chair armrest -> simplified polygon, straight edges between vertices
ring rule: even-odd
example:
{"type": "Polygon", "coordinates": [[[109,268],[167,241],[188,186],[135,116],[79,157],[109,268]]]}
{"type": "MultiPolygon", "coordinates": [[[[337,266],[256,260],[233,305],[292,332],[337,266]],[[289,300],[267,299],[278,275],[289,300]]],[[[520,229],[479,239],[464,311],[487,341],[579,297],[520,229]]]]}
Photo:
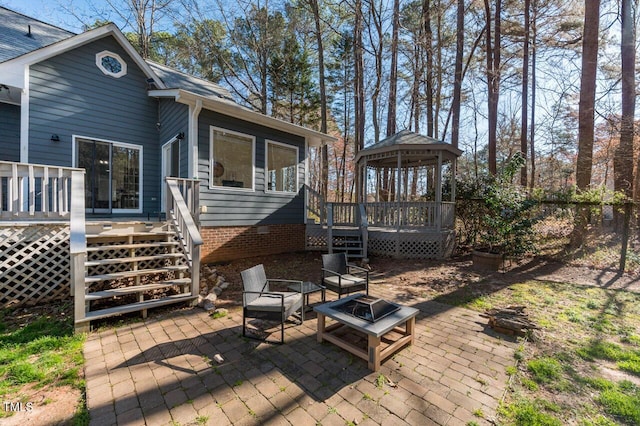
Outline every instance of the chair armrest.
{"type": "Polygon", "coordinates": [[[335,275],[340,276],[341,274],[335,271],[330,270],[325,268],[322,268],[323,275],[324,277],[324,273],[327,272],[331,273],[335,275]]]}
{"type": "Polygon", "coordinates": [[[279,282],[296,283],[302,283],[302,280],[295,280],[277,279],[267,279],[267,281],[272,282],[279,282]]]}
{"type": "Polygon", "coordinates": [[[348,264],[346,265],[350,268],[356,269],[357,271],[364,272],[368,272],[370,271],[366,269],[353,264],[348,264]]]}
{"type": "Polygon", "coordinates": [[[369,270],[359,267],[355,265],[348,265],[349,272],[353,275],[365,275],[367,281],[368,283],[369,277],[369,270]]]}
{"type": "Polygon", "coordinates": [[[298,280],[275,279],[267,279],[267,284],[269,287],[270,291],[282,290],[285,291],[287,286],[293,284],[299,284],[301,289],[302,287],[302,281],[298,280]]]}

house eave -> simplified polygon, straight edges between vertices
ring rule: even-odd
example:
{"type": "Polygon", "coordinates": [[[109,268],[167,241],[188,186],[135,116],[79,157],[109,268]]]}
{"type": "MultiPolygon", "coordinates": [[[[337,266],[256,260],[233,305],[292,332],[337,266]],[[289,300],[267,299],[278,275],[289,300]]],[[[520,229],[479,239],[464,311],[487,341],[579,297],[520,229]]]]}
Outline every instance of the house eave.
{"type": "Polygon", "coordinates": [[[253,111],[227,100],[202,96],[191,92],[180,89],[166,89],[164,90],[151,90],[148,92],[149,96],[160,98],[172,98],[177,102],[189,105],[193,105],[199,99],[202,103],[202,107],[208,110],[217,112],[271,128],[304,137],[310,147],[316,147],[320,146],[324,143],[333,143],[337,141],[335,137],[272,117],[253,111]]]}

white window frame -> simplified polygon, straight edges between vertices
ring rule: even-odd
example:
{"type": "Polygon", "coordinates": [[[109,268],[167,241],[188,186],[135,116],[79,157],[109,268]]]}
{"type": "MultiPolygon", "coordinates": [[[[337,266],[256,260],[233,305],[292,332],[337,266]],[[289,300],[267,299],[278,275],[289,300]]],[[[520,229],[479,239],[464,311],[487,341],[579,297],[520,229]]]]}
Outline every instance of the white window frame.
{"type": "Polygon", "coordinates": [[[264,156],[265,160],[265,164],[264,177],[265,175],[264,184],[265,192],[268,193],[283,195],[295,195],[298,193],[299,185],[299,149],[297,146],[283,143],[272,140],[265,140],[265,152],[264,156]],[[268,153],[268,149],[270,144],[274,145],[278,145],[286,148],[295,150],[295,191],[280,191],[269,189],[269,176],[268,153]]]}
{"type": "Polygon", "coordinates": [[[255,136],[215,126],[210,126],[209,167],[209,188],[212,189],[228,191],[251,192],[255,192],[255,166],[256,160],[255,156],[256,152],[256,138],[255,136]],[[214,177],[213,173],[215,160],[214,155],[214,132],[218,131],[245,138],[250,139],[252,148],[251,157],[252,164],[251,165],[251,187],[247,188],[241,188],[228,186],[216,185],[214,182],[214,177]]]}
{"type": "Polygon", "coordinates": [[[106,75],[116,78],[121,78],[127,74],[127,63],[117,54],[106,50],[96,54],[96,66],[106,75]],[[112,57],[119,61],[122,67],[121,71],[117,73],[113,73],[113,72],[105,68],[102,63],[102,59],[109,56],[112,57]]]}
{"type": "MultiPolygon", "coordinates": [[[[143,181],[143,154],[144,150],[142,145],[132,144],[92,137],[88,136],[72,135],[72,163],[75,167],[77,166],[76,149],[78,139],[82,140],[102,142],[111,144],[114,146],[122,147],[132,149],[137,149],[139,152],[139,170],[140,174],[139,179],[139,209],[118,209],[112,208],[111,213],[142,213],[143,211],[144,198],[143,190],[144,186],[143,181]]],[[[113,200],[111,200],[112,204],[113,200]]]]}

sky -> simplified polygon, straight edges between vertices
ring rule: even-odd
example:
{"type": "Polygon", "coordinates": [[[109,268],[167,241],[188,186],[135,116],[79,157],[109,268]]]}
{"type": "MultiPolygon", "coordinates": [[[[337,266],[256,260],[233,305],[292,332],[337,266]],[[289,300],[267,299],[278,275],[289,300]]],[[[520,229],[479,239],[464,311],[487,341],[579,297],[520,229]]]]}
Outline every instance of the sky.
{"type": "Polygon", "coordinates": [[[98,19],[107,18],[119,24],[116,16],[107,12],[102,15],[101,11],[110,9],[105,0],[0,0],[0,5],[23,14],[76,33],[82,33],[84,23],[93,23],[98,19]],[[65,8],[74,11],[77,17],[65,10],[65,8]]]}

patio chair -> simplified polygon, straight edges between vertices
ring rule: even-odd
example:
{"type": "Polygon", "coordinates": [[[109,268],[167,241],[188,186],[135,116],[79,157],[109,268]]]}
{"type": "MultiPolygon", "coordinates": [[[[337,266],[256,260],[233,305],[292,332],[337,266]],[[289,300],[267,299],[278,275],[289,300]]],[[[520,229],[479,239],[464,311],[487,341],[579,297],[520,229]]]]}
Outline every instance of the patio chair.
{"type": "Polygon", "coordinates": [[[347,262],[347,255],[343,253],[329,254],[322,255],[322,261],[323,265],[322,272],[322,283],[327,289],[337,293],[340,300],[341,295],[364,290],[368,296],[368,287],[369,279],[368,270],[358,267],[347,262]]]}
{"type": "Polygon", "coordinates": [[[267,279],[263,265],[260,264],[241,272],[243,284],[243,336],[246,336],[246,319],[250,318],[277,321],[280,321],[281,329],[281,338],[279,343],[284,343],[284,323],[286,319],[297,311],[300,311],[300,321],[304,322],[304,311],[303,296],[301,292],[283,291],[275,291],[270,285],[275,283],[294,284],[302,284],[302,281],[273,279],[267,279]]]}

